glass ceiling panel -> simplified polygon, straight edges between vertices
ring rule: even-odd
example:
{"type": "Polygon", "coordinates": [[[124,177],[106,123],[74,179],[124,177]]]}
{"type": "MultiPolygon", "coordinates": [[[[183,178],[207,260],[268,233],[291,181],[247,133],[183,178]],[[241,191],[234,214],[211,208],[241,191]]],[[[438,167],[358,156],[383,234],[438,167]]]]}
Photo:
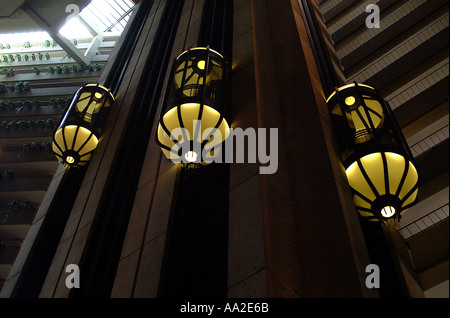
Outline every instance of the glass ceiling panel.
{"type": "MultiPolygon", "coordinates": [[[[131,0],[92,0],[90,4],[81,11],[80,16],[89,22],[94,23],[107,35],[117,36],[121,34],[135,5],[131,0]]],[[[16,33],[0,34],[0,43],[13,45],[16,44],[22,44],[26,41],[32,40],[38,42],[52,39],[46,32],[39,31],[37,32],[28,32],[16,33]]],[[[88,38],[92,37],[83,24],[76,19],[71,19],[59,30],[67,39],[84,38],[88,38]]]]}

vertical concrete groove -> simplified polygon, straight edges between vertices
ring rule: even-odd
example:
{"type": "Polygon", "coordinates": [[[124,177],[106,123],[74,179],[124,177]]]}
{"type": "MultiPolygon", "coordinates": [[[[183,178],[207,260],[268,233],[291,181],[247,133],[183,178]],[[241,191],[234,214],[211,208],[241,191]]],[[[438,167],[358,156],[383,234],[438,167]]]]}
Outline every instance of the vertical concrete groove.
{"type": "MultiPolygon", "coordinates": [[[[160,175],[161,163],[161,159],[163,159],[162,153],[160,151],[159,155],[159,161],[158,159],[159,164],[155,176],[154,183],[151,195],[151,200],[149,205],[149,209],[146,217],[145,224],[145,229],[147,229],[149,225],[150,218],[156,191],[158,180],[160,175]]],[[[143,234],[138,253],[137,267],[135,272],[133,281],[132,285],[131,296],[132,298],[134,296],[138,280],[139,272],[141,266],[141,262],[146,240],[146,233],[143,234]]],[[[189,15],[188,24],[185,35],[183,45],[183,49],[185,49],[189,29],[194,7],[194,2],[193,0],[189,15]]]]}
{"type": "Polygon", "coordinates": [[[188,21],[186,32],[183,44],[183,50],[187,49],[186,48],[187,39],[190,27],[192,15],[193,15],[194,8],[194,4],[195,0],[192,3],[192,5],[188,21]]]}
{"type": "MultiPolygon", "coordinates": [[[[137,267],[135,272],[134,275],[133,283],[132,284],[131,297],[133,297],[135,293],[135,291],[137,284],[141,262],[145,244],[146,238],[145,232],[144,234],[141,241],[140,246],[138,253],[137,267]]],[[[161,165],[159,164],[156,172],[156,176],[154,180],[155,181],[153,187],[151,195],[151,200],[149,205],[149,209],[146,217],[145,224],[145,229],[147,229],[149,224],[150,217],[154,199],[155,199],[156,188],[157,182],[159,178],[159,173],[161,165]]],[[[162,157],[160,152],[159,157],[159,161],[160,163],[162,157]]]]}

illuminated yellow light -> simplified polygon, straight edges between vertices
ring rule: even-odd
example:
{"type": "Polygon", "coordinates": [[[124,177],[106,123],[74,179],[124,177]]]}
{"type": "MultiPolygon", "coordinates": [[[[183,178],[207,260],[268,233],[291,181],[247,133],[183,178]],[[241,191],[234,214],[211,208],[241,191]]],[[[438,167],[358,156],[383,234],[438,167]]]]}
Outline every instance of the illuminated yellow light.
{"type": "Polygon", "coordinates": [[[54,136],[54,140],[52,146],[53,151],[58,159],[72,165],[75,163],[80,166],[86,165],[92,155],[92,151],[96,149],[98,142],[98,138],[89,130],[83,127],[73,125],[69,125],[59,129],[54,136]],[[75,158],[72,156],[65,157],[65,154],[68,150],[77,152],[82,162],[75,162],[75,158]]]}
{"type": "MultiPolygon", "coordinates": [[[[416,189],[408,198],[404,203],[403,202],[402,208],[409,205],[410,204],[411,204],[415,201],[418,194],[418,189],[416,189]]],[[[400,213],[404,213],[405,210],[404,210],[400,213]]]]}
{"type": "Polygon", "coordinates": [[[392,206],[387,206],[381,209],[381,215],[386,218],[390,218],[395,215],[396,211],[394,207],[392,206]]]}
{"type": "Polygon", "coordinates": [[[97,87],[109,93],[109,94],[113,101],[115,101],[115,97],[114,96],[107,88],[101,85],[97,84],[88,84],[84,86],[87,87],[97,87]]]}
{"type": "Polygon", "coordinates": [[[177,88],[179,88],[183,85],[184,86],[183,91],[184,94],[191,97],[196,95],[198,91],[194,88],[198,85],[202,85],[204,81],[204,76],[197,71],[195,71],[192,65],[193,61],[188,61],[180,64],[177,70],[176,74],[174,78],[175,82],[177,88]],[[184,77],[185,82],[182,81],[184,77]],[[186,74],[184,74],[184,68],[186,74]]]}
{"type": "Polygon", "coordinates": [[[345,104],[349,106],[350,106],[354,105],[356,101],[355,97],[351,96],[347,97],[345,100],[345,104]]]}
{"type": "MultiPolygon", "coordinates": [[[[333,97],[336,93],[337,91],[341,91],[351,87],[355,87],[357,85],[354,83],[350,84],[348,84],[341,87],[340,87],[330,95],[326,101],[327,104],[333,97]]],[[[368,89],[376,90],[373,87],[363,84],[358,83],[358,86],[363,87],[370,88],[368,89]]]]}
{"type": "MultiPolygon", "coordinates": [[[[188,142],[193,140],[194,136],[198,136],[196,142],[200,143],[204,143],[205,149],[215,150],[213,148],[228,138],[230,133],[229,129],[229,125],[224,117],[220,122],[221,117],[220,113],[211,107],[204,105],[202,106],[197,103],[186,103],[176,107],[172,108],[163,116],[162,121],[169,132],[174,133],[182,126],[178,118],[182,119],[183,126],[190,140],[184,140],[184,135],[177,134],[172,136],[181,144],[188,142]],[[207,134],[203,133],[207,130],[216,127],[218,127],[209,140],[205,141],[207,134]],[[200,126],[194,125],[195,121],[199,120],[200,108],[203,107],[202,114],[200,121],[200,126]]],[[[172,149],[176,143],[166,131],[162,127],[161,123],[159,123],[157,133],[158,141],[163,145],[172,149]]],[[[170,158],[170,151],[163,151],[166,157],[170,158]]]]}
{"type": "MultiPolygon", "coordinates": [[[[102,102],[104,95],[99,92],[83,91],[79,96],[78,100],[76,101],[76,105],[77,111],[81,113],[85,112],[83,119],[87,122],[91,122],[93,115],[97,113],[104,107],[109,107],[111,104],[108,98],[103,104],[102,102]]],[[[114,96],[105,88],[101,86],[92,85],[85,85],[88,86],[95,86],[97,90],[103,90],[109,93],[111,100],[114,101],[114,96]]]]}
{"type": "Polygon", "coordinates": [[[210,85],[214,81],[219,81],[223,79],[222,67],[219,61],[217,61],[217,56],[213,57],[209,60],[207,56],[209,52],[215,52],[221,57],[221,55],[216,52],[205,48],[194,48],[181,54],[177,59],[179,64],[175,71],[173,79],[177,89],[181,88],[184,96],[191,97],[195,97],[202,92],[200,88],[203,84],[210,85]],[[197,54],[188,55],[189,51],[197,51],[197,54]],[[203,72],[207,69],[207,73],[203,72]]]}
{"type": "Polygon", "coordinates": [[[387,218],[392,218],[395,214],[404,212],[404,208],[415,201],[418,193],[418,189],[410,193],[413,188],[417,185],[418,179],[418,174],[416,169],[413,164],[400,155],[395,153],[389,152],[383,153],[377,152],[365,156],[360,159],[360,166],[357,161],[353,163],[346,169],[346,173],[350,187],[366,199],[364,199],[355,193],[353,199],[359,213],[364,217],[364,209],[373,209],[372,205],[377,198],[376,192],[379,197],[387,195],[390,196],[395,196],[402,202],[402,206],[393,206],[388,204],[376,213],[381,213],[382,217],[387,218]],[[383,156],[385,157],[387,170],[386,171],[383,162],[383,156]],[[361,167],[364,169],[366,176],[362,172],[361,167]],[[388,178],[387,189],[385,178],[388,178]],[[403,175],[408,167],[406,176],[403,175]],[[372,186],[369,185],[369,180],[372,186]]]}
{"type": "MultiPolygon", "coordinates": [[[[373,137],[373,130],[379,128],[383,125],[385,116],[382,103],[373,96],[373,94],[367,93],[363,93],[359,96],[349,95],[348,92],[342,94],[348,95],[339,103],[333,102],[336,103],[331,111],[333,114],[346,117],[350,128],[355,128],[355,139],[356,143],[360,143],[365,142],[373,137]],[[343,108],[339,107],[340,103],[342,104],[343,108]],[[345,114],[342,113],[343,110],[345,114]]],[[[327,104],[339,92],[354,88],[357,84],[348,84],[337,89],[331,94],[327,100],[327,104]]],[[[372,90],[375,92],[375,89],[369,86],[362,84],[358,84],[358,86],[372,90]]]]}
{"type": "Polygon", "coordinates": [[[197,63],[197,67],[201,70],[204,70],[206,65],[206,62],[203,60],[202,60],[197,63]]]}
{"type": "Polygon", "coordinates": [[[365,197],[372,201],[373,201],[377,198],[376,197],[366,180],[363,174],[362,173],[360,168],[356,161],[346,170],[346,172],[350,187],[354,188],[355,189],[365,197]]]}
{"type": "Polygon", "coordinates": [[[185,159],[189,162],[193,163],[196,162],[197,158],[197,153],[196,153],[193,151],[188,151],[185,155],[185,159]]]}
{"type": "MultiPolygon", "coordinates": [[[[363,96],[366,106],[360,105],[354,105],[359,107],[358,108],[350,112],[351,122],[350,124],[355,130],[357,138],[357,142],[363,142],[367,140],[367,138],[371,138],[366,132],[372,128],[379,128],[383,123],[384,119],[384,115],[382,105],[377,101],[366,99],[366,96],[363,96]]],[[[355,103],[356,99],[353,97],[348,97],[344,100],[347,106],[352,106],[351,102],[355,103]]]]}
{"type": "MultiPolygon", "coordinates": [[[[192,48],[188,50],[191,51],[198,50],[202,50],[206,51],[207,49],[208,48],[200,47],[195,47],[197,48],[192,48]]],[[[209,49],[210,52],[213,52],[218,55],[222,58],[224,58],[223,55],[216,51],[212,49],[209,49]]],[[[177,59],[181,56],[187,52],[189,51],[187,50],[185,51],[178,56],[177,59]]]]}
{"type": "Polygon", "coordinates": [[[221,98],[219,83],[224,80],[225,68],[226,64],[222,61],[223,56],[217,52],[205,47],[196,47],[185,51],[176,58],[173,65],[173,88],[171,92],[170,104],[162,106],[164,110],[160,116],[160,121],[158,126],[156,139],[167,159],[177,162],[199,163],[204,166],[218,153],[216,148],[220,147],[222,142],[230,135],[229,126],[225,118],[215,108],[218,103],[216,99],[221,98]],[[209,107],[206,103],[211,103],[209,107]],[[183,149],[190,146],[191,148],[183,149]]]}

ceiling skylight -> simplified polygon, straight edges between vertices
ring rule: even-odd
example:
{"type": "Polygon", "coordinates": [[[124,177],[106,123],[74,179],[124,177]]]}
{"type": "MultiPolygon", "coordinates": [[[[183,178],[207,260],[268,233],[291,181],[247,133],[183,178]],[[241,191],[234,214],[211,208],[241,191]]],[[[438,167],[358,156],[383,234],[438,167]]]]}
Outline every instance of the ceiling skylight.
{"type": "MultiPolygon", "coordinates": [[[[80,16],[91,24],[96,24],[99,30],[103,31],[105,36],[113,36],[120,35],[128,21],[135,4],[130,0],[92,0],[91,3],[80,12],[80,16]]],[[[4,44],[7,43],[11,45],[17,44],[21,44],[32,39],[37,42],[39,42],[52,39],[45,31],[39,31],[37,32],[28,32],[16,33],[0,34],[0,43],[4,44]]],[[[71,19],[60,29],[60,33],[68,39],[83,38],[90,38],[92,36],[84,25],[77,19],[71,19]]]]}

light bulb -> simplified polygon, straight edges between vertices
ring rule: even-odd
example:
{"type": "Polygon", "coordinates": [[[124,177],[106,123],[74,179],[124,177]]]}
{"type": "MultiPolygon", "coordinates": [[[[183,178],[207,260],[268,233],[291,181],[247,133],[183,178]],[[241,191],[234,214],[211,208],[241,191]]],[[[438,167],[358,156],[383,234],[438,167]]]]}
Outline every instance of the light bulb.
{"type": "Polygon", "coordinates": [[[185,155],[185,159],[189,162],[194,163],[192,162],[196,162],[197,158],[197,153],[196,153],[192,151],[188,151],[185,155]]]}
{"type": "Polygon", "coordinates": [[[345,103],[347,106],[351,106],[355,104],[356,100],[355,97],[351,96],[350,96],[345,99],[345,103]]]}
{"type": "Polygon", "coordinates": [[[394,216],[396,211],[394,207],[390,206],[385,206],[381,211],[381,215],[386,218],[390,218],[390,217],[394,216]]]}
{"type": "Polygon", "coordinates": [[[202,60],[198,62],[197,65],[198,69],[203,70],[205,69],[206,63],[204,60],[202,60]]]}

